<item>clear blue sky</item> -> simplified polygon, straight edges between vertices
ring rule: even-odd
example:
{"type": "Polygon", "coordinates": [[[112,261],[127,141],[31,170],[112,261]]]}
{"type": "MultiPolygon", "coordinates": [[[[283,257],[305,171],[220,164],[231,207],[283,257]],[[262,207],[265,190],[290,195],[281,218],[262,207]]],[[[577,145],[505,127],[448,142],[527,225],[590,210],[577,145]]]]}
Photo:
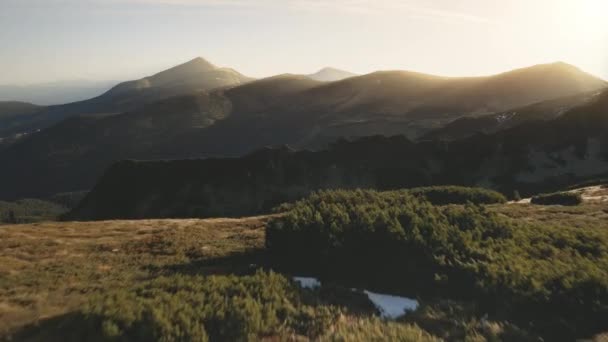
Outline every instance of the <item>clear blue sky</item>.
{"type": "Polygon", "coordinates": [[[560,60],[573,64],[608,80],[608,0],[332,0],[0,0],[0,66],[0,84],[31,83],[76,79],[108,79],[121,80],[141,77],[200,56],[220,66],[232,67],[250,76],[261,77],[285,72],[309,73],[324,66],[332,66],[360,73],[383,69],[405,69],[444,75],[479,75],[496,73],[518,67],[560,60]]]}

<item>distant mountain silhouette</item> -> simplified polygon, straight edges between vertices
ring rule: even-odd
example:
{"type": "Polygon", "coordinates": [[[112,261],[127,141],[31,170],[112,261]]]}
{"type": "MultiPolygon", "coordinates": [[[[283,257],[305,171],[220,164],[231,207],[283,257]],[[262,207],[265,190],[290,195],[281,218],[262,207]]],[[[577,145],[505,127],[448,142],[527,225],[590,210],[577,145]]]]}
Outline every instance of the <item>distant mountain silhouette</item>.
{"type": "Polygon", "coordinates": [[[316,81],[327,82],[333,82],[356,76],[357,74],[342,70],[330,67],[326,67],[313,74],[308,75],[306,76],[316,81]]]}
{"type": "Polygon", "coordinates": [[[140,104],[143,102],[149,102],[148,97],[154,97],[154,100],[158,100],[172,96],[185,94],[214,89],[220,87],[238,85],[253,80],[244,76],[232,69],[226,68],[219,68],[200,57],[198,57],[188,62],[139,80],[126,82],[117,85],[101,96],[104,101],[118,101],[122,105],[126,103],[140,104]]]}
{"type": "MultiPolygon", "coordinates": [[[[10,122],[18,120],[22,120],[35,113],[41,110],[43,107],[35,105],[30,103],[14,101],[7,101],[1,102],[0,100],[0,122],[4,123],[3,129],[11,129],[10,122]]],[[[26,136],[23,134],[9,134],[11,135],[0,136],[0,149],[3,149],[26,136]]]]}
{"type": "Polygon", "coordinates": [[[15,117],[22,115],[30,114],[37,111],[41,108],[40,106],[25,102],[13,101],[0,101],[0,120],[15,117]]]}
{"type": "Polygon", "coordinates": [[[135,109],[140,106],[174,96],[194,93],[222,87],[238,85],[251,81],[252,79],[242,75],[234,70],[226,68],[217,68],[200,57],[183,64],[139,80],[120,83],[100,96],[87,100],[68,104],[46,107],[35,115],[22,119],[16,119],[9,122],[0,121],[0,136],[24,132],[28,132],[47,127],[68,117],[78,115],[107,115],[116,114],[135,109]]]}
{"type": "MultiPolygon", "coordinates": [[[[6,180],[7,185],[0,188],[0,198],[14,198],[49,195],[60,192],[88,189],[109,165],[120,159],[165,159],[240,156],[262,147],[288,144],[297,149],[319,149],[338,139],[378,135],[404,135],[415,138],[464,116],[495,114],[534,103],[606,87],[606,83],[573,67],[558,63],[527,68],[489,77],[451,78],[399,71],[378,72],[329,83],[315,81],[305,76],[285,75],[250,82],[243,85],[208,91],[200,90],[190,95],[174,96],[155,103],[147,96],[123,95],[141,92],[151,94],[146,86],[156,84],[175,84],[176,78],[158,74],[140,82],[126,83],[113,89],[103,96],[113,106],[122,103],[119,99],[150,99],[137,106],[131,102],[124,108],[135,107],[124,114],[105,116],[93,115],[73,117],[27,138],[0,152],[0,179],[6,180]]],[[[205,62],[195,60],[189,66],[203,74],[208,70],[218,71],[205,62]]],[[[169,74],[181,74],[181,68],[169,74]]]]}
{"type": "Polygon", "coordinates": [[[147,162],[125,161],[114,164],[104,175],[84,200],[67,218],[79,220],[131,218],[237,216],[262,213],[283,202],[298,199],[314,190],[329,188],[357,188],[394,189],[407,187],[442,184],[474,185],[494,188],[509,194],[516,190],[526,195],[540,191],[548,191],[583,181],[608,177],[608,90],[584,105],[572,109],[554,120],[530,122],[490,135],[479,135],[449,143],[427,142],[414,143],[403,137],[366,137],[352,142],[340,141],[319,152],[295,151],[288,148],[264,149],[240,158],[215,158],[202,160],[152,161],[147,162]]]}
{"type": "Polygon", "coordinates": [[[33,103],[39,105],[53,105],[69,103],[89,99],[105,92],[119,82],[109,80],[105,81],[83,80],[70,80],[66,81],[61,81],[27,85],[0,85],[0,101],[20,101],[33,103]]]}

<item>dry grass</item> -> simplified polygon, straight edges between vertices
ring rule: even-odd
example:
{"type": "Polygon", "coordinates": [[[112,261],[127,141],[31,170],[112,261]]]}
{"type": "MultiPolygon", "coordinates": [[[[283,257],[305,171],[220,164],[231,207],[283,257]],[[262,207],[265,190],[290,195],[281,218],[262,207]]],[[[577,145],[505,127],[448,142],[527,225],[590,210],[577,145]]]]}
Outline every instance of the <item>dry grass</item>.
{"type": "Polygon", "coordinates": [[[547,223],[557,227],[577,227],[587,229],[608,228],[608,205],[594,202],[586,202],[585,204],[577,206],[564,206],[556,205],[550,206],[536,205],[524,203],[512,203],[508,205],[493,205],[488,207],[493,211],[519,221],[526,221],[532,223],[547,223]]]}
{"type": "MultiPolygon", "coordinates": [[[[264,261],[264,226],[271,216],[262,216],[239,219],[205,219],[114,221],[90,222],[50,222],[0,227],[0,340],[21,327],[77,310],[93,294],[120,288],[128,288],[139,282],[177,273],[200,274],[249,273],[264,261]]],[[[549,223],[557,227],[579,227],[585,229],[608,229],[608,209],[605,204],[587,202],[583,205],[572,207],[531,205],[527,204],[493,205],[489,209],[502,215],[531,222],[549,223]]]]}
{"type": "Polygon", "coordinates": [[[253,217],[241,219],[106,221],[100,222],[54,222],[0,227],[0,337],[17,328],[47,318],[69,312],[79,307],[90,294],[101,292],[156,277],[162,274],[180,272],[214,273],[235,272],[247,268],[264,245],[264,227],[268,217],[253,217]]]}

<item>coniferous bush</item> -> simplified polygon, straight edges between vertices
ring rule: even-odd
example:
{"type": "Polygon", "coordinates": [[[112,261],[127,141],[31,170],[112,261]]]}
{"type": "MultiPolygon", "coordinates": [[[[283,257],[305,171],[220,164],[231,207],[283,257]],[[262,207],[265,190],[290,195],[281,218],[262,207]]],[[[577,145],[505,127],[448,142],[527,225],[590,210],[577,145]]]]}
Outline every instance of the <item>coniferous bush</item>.
{"type": "Polygon", "coordinates": [[[26,223],[57,219],[60,215],[64,214],[68,209],[65,207],[56,203],[37,199],[24,199],[11,202],[0,201],[0,224],[5,223],[13,224],[16,223],[26,223]]]}
{"type": "Polygon", "coordinates": [[[568,228],[513,221],[473,204],[462,205],[434,206],[420,197],[404,191],[384,192],[356,190],[352,191],[320,191],[296,203],[285,213],[269,222],[267,228],[266,245],[273,262],[295,268],[305,268],[323,274],[373,280],[411,291],[477,298],[497,311],[507,312],[522,320],[534,321],[538,329],[560,334],[590,333],[608,325],[608,248],[608,232],[574,227],[568,228]]]}
{"type": "Polygon", "coordinates": [[[572,192],[557,192],[555,193],[543,194],[535,196],[531,198],[531,203],[541,205],[560,205],[573,206],[581,204],[583,200],[580,194],[572,192]]]}
{"type": "Polygon", "coordinates": [[[365,341],[383,336],[399,336],[402,341],[439,341],[428,333],[411,324],[387,324],[373,317],[361,318],[355,324],[339,319],[345,312],[345,308],[327,304],[321,299],[317,290],[304,290],[280,274],[260,271],[251,276],[202,276],[174,275],[145,282],[133,288],[117,289],[93,296],[76,317],[70,317],[61,323],[62,329],[69,329],[74,341],[209,341],[310,340],[328,341],[345,340],[365,341]]]}
{"type": "Polygon", "coordinates": [[[507,200],[505,196],[495,191],[483,188],[474,188],[458,186],[433,186],[429,187],[422,187],[405,190],[416,196],[420,196],[435,205],[460,204],[465,204],[469,202],[476,204],[490,204],[505,203],[507,200]]]}

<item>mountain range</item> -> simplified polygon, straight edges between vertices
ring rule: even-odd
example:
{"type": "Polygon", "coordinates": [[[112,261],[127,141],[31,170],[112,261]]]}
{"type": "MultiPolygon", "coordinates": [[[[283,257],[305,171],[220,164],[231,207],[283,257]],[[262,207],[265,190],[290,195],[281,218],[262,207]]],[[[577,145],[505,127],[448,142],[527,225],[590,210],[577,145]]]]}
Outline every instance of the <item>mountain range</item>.
{"type": "Polygon", "coordinates": [[[317,189],[353,188],[394,189],[443,184],[489,187],[510,194],[517,190],[523,195],[553,190],[595,179],[606,179],[608,172],[608,89],[583,105],[569,110],[559,117],[548,121],[533,121],[489,135],[478,135],[450,142],[431,141],[413,142],[402,136],[388,137],[377,136],[361,138],[354,141],[339,141],[320,151],[296,151],[286,147],[263,149],[240,158],[220,158],[168,161],[121,161],[110,167],[92,190],[68,218],[74,220],[169,217],[216,217],[252,215],[267,212],[281,203],[296,200],[317,189]]]}
{"type": "Polygon", "coordinates": [[[174,96],[184,95],[217,88],[242,84],[253,80],[229,68],[218,68],[202,58],[196,58],[191,61],[142,79],[120,83],[101,95],[87,100],[61,105],[48,106],[28,115],[22,115],[9,120],[0,120],[0,138],[16,134],[31,132],[48,127],[69,117],[78,115],[103,116],[117,114],[132,110],[140,106],[174,96]]]}
{"type": "MultiPolygon", "coordinates": [[[[540,65],[485,77],[450,78],[405,71],[384,71],[332,81],[315,80],[312,76],[286,74],[258,80],[253,80],[231,69],[215,67],[200,57],[187,63],[140,80],[122,83],[96,98],[67,105],[47,107],[0,121],[0,134],[18,134],[22,131],[35,132],[0,150],[0,177],[5,183],[0,189],[0,198],[40,197],[67,191],[90,189],[108,166],[121,159],[160,159],[238,157],[265,146],[288,144],[297,149],[322,149],[338,139],[382,135],[404,135],[411,140],[445,136],[440,130],[455,124],[462,118],[492,118],[512,112],[525,113],[504,128],[512,128],[537,118],[540,107],[547,119],[553,119],[575,107],[584,105],[593,99],[596,93],[607,86],[606,82],[565,63],[540,65]]],[[[487,133],[499,132],[497,128],[487,128],[487,133]]]]}

